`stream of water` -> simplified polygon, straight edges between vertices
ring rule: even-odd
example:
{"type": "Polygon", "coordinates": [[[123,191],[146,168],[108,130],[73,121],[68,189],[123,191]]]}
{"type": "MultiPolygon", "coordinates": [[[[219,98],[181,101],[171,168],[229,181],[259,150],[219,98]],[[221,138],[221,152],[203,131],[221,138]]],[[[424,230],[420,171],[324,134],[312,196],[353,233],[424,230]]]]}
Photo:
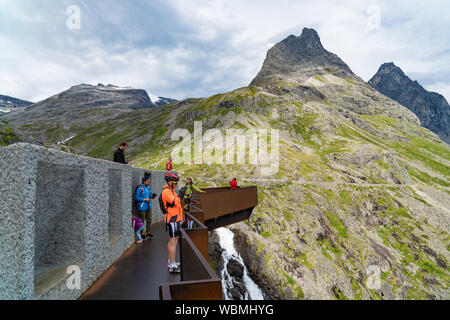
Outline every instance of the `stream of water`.
{"type": "Polygon", "coordinates": [[[219,238],[220,245],[223,250],[222,256],[224,261],[224,264],[221,276],[222,280],[222,285],[224,293],[225,300],[233,300],[233,298],[229,291],[234,287],[234,282],[233,276],[229,274],[227,267],[229,261],[233,259],[239,262],[243,267],[243,283],[245,287],[245,295],[241,297],[243,301],[244,300],[264,300],[263,294],[260,288],[256,284],[249,276],[245,265],[241,257],[235,249],[233,240],[234,236],[233,232],[226,228],[220,228],[215,231],[219,238]]]}

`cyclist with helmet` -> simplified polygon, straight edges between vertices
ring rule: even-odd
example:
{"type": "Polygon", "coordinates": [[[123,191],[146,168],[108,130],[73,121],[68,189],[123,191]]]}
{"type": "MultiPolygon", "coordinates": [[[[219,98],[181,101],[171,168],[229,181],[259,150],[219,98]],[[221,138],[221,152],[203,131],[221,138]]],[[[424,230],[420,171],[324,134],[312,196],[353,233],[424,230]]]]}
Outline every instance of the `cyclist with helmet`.
{"type": "Polygon", "coordinates": [[[183,210],[181,204],[181,200],[175,190],[180,179],[176,173],[166,173],[164,177],[167,183],[164,187],[161,196],[164,206],[168,212],[165,215],[165,222],[169,230],[168,253],[168,266],[169,272],[180,272],[180,263],[175,261],[176,249],[178,243],[178,239],[180,235],[180,229],[183,222],[183,210]]]}

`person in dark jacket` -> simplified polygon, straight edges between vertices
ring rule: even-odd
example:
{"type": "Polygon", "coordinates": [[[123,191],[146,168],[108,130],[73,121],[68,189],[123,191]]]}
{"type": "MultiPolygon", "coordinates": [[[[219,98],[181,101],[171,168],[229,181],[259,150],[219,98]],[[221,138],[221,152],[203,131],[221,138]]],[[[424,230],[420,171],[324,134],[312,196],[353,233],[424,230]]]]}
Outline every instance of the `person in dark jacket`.
{"type": "Polygon", "coordinates": [[[130,161],[126,161],[125,158],[124,151],[128,148],[128,144],[126,142],[122,142],[119,147],[114,153],[114,156],[113,161],[116,162],[124,164],[128,164],[129,162],[130,161]]]}

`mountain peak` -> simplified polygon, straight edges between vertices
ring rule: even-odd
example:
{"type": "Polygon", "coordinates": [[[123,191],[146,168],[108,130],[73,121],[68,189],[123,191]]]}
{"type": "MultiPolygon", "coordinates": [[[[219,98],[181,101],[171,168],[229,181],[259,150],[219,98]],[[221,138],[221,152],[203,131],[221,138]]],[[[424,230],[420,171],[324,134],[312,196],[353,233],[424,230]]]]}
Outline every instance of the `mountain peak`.
{"type": "Polygon", "coordinates": [[[304,27],[301,34],[299,40],[304,43],[307,47],[311,48],[324,49],[321,43],[320,38],[318,34],[314,29],[304,27]]]}
{"type": "Polygon", "coordinates": [[[382,64],[376,74],[369,80],[369,84],[381,93],[396,101],[409,109],[417,115],[423,126],[439,135],[441,139],[450,144],[450,134],[448,129],[450,124],[450,107],[447,101],[442,95],[427,91],[416,81],[411,80],[402,70],[401,68],[397,67],[393,62],[382,64]]]}
{"type": "Polygon", "coordinates": [[[387,63],[383,63],[379,68],[376,74],[369,80],[369,84],[376,89],[379,83],[384,81],[389,78],[389,79],[397,84],[397,86],[403,86],[411,83],[412,82],[404,73],[400,67],[396,66],[392,61],[387,63]]]}
{"type": "Polygon", "coordinates": [[[304,27],[300,36],[291,35],[282,41],[280,42],[286,45],[287,49],[291,51],[290,53],[297,55],[301,54],[300,50],[304,53],[311,51],[317,54],[323,53],[327,52],[322,45],[320,38],[316,30],[309,28],[304,27]]]}
{"type": "Polygon", "coordinates": [[[261,85],[265,83],[275,76],[278,79],[287,76],[293,77],[301,81],[307,79],[312,76],[329,73],[335,74],[336,76],[353,77],[354,75],[348,66],[336,55],[327,51],[323,46],[317,32],[311,28],[303,28],[301,35],[297,36],[291,35],[278,43],[268,51],[265,61],[261,70],[251,84],[254,85],[261,85]]]}
{"type": "Polygon", "coordinates": [[[381,66],[381,68],[399,68],[393,63],[395,62],[386,62],[387,63],[383,63],[381,66]]]}
{"type": "Polygon", "coordinates": [[[381,73],[386,74],[391,72],[394,71],[400,72],[403,76],[404,74],[401,68],[396,65],[392,62],[386,62],[388,63],[383,63],[380,67],[378,72],[381,73]]]}

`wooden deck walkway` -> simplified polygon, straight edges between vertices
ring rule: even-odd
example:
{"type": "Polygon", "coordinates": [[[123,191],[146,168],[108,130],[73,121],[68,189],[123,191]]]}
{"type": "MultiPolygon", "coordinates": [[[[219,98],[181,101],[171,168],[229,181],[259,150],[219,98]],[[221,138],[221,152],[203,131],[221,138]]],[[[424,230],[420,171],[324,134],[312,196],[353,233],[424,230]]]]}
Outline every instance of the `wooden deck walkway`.
{"type": "MultiPolygon", "coordinates": [[[[152,232],[156,237],[153,239],[145,240],[139,244],[135,244],[128,250],[96,281],[80,298],[82,300],[155,300],[159,299],[159,285],[163,283],[170,283],[180,281],[180,274],[173,274],[168,272],[167,265],[167,252],[168,234],[165,230],[165,226],[163,222],[152,225],[152,232]]],[[[177,245],[177,261],[179,261],[179,250],[177,245]]]]}

